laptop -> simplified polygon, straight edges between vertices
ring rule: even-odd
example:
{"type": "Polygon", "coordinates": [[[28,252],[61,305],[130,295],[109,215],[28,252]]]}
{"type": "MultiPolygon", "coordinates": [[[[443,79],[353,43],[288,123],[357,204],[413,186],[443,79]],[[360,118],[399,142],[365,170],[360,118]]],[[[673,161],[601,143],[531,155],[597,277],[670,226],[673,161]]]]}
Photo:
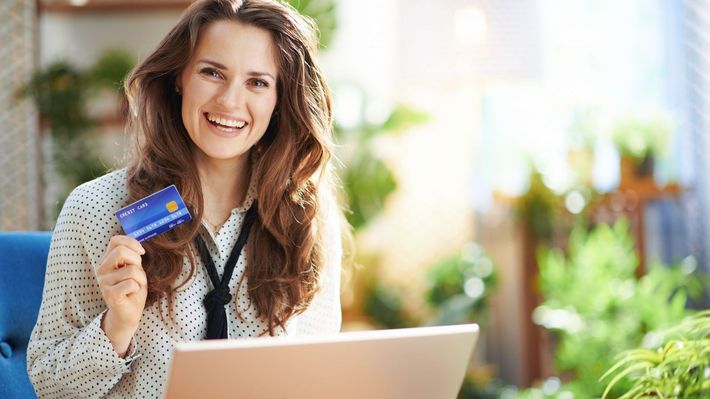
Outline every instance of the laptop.
{"type": "Polygon", "coordinates": [[[220,399],[403,399],[455,399],[461,386],[479,331],[477,324],[352,332],[329,336],[286,337],[204,341],[181,343],[176,346],[169,370],[165,399],[205,398],[220,399]]]}

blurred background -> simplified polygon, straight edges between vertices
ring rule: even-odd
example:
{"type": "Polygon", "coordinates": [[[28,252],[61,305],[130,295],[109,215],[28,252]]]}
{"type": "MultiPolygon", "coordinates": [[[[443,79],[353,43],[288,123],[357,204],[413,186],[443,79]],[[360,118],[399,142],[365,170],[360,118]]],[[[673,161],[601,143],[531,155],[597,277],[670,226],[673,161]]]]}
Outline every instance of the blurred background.
{"type": "MultiPolygon", "coordinates": [[[[679,0],[291,0],[293,6],[316,20],[321,30],[320,60],[334,93],[340,178],[348,197],[359,266],[347,270],[343,284],[344,330],[403,327],[478,322],[483,331],[459,398],[588,398],[638,393],[643,384],[679,397],[710,396],[709,309],[710,155],[710,2],[679,0]]],[[[66,195],[76,185],[124,165],[130,142],[119,107],[121,80],[136,62],[146,56],[175,23],[189,0],[3,0],[0,4],[0,122],[0,230],[51,230],[66,195]]]]}

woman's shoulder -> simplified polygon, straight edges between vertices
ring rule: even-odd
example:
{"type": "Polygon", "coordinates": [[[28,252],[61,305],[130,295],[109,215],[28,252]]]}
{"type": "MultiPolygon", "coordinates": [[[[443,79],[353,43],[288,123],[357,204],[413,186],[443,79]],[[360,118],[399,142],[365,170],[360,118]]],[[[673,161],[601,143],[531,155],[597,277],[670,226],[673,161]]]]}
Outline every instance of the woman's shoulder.
{"type": "Polygon", "coordinates": [[[106,207],[113,208],[117,206],[121,207],[128,198],[128,194],[126,185],[127,169],[123,168],[106,174],[95,179],[84,183],[74,189],[66,201],[79,202],[75,205],[83,205],[92,208],[101,208],[106,207]]]}
{"type": "Polygon", "coordinates": [[[123,207],[128,199],[126,184],[127,169],[119,169],[85,183],[75,188],[65,201],[55,227],[54,232],[55,236],[62,237],[68,234],[81,239],[88,254],[95,260],[99,258],[109,239],[114,235],[120,234],[121,228],[114,214],[119,209],[123,207]]]}
{"type": "Polygon", "coordinates": [[[114,227],[119,225],[113,216],[114,212],[125,205],[128,198],[126,183],[127,169],[119,169],[80,185],[71,192],[64,203],[60,216],[57,222],[58,226],[62,221],[80,221],[83,226],[103,226],[114,227]]]}

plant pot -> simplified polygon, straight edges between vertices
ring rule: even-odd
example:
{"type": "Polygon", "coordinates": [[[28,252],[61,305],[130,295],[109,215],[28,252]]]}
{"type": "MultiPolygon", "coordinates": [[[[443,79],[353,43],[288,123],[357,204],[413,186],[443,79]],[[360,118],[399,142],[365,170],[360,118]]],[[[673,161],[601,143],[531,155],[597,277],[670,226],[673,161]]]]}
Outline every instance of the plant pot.
{"type": "Polygon", "coordinates": [[[634,183],[643,180],[652,179],[654,174],[655,161],[653,156],[649,155],[639,162],[637,159],[627,156],[622,156],[620,166],[620,187],[629,187],[634,186],[634,183]]]}
{"type": "Polygon", "coordinates": [[[642,177],[652,177],[654,173],[655,163],[655,158],[651,155],[646,155],[640,163],[637,162],[636,168],[635,172],[637,176],[642,177]]]}

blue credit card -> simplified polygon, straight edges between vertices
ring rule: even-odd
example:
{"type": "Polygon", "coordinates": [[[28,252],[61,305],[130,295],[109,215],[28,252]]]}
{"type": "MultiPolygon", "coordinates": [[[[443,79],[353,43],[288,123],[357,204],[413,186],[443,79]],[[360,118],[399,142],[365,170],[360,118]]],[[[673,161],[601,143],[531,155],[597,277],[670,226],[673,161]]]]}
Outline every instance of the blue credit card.
{"type": "Polygon", "coordinates": [[[141,242],[156,236],[192,219],[190,214],[175,186],[170,186],[131,204],[115,212],[115,214],[124,230],[125,234],[141,242]]]}

